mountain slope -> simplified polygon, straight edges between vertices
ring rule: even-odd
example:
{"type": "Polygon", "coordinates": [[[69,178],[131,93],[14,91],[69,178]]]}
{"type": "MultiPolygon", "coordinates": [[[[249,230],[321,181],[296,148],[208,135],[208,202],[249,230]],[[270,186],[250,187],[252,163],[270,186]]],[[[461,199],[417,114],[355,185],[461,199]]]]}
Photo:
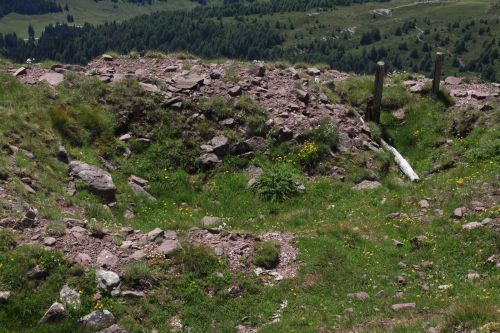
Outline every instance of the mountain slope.
{"type": "Polygon", "coordinates": [[[155,54],[155,58],[101,57],[86,67],[55,65],[52,70],[36,64],[14,79],[7,71],[15,65],[3,62],[0,80],[1,143],[0,224],[0,291],[12,292],[0,306],[0,326],[9,332],[77,332],[98,331],[77,321],[92,311],[109,310],[115,318],[103,322],[103,328],[115,321],[129,332],[188,330],[194,332],[289,332],[293,331],[422,332],[432,328],[444,332],[477,329],[492,333],[498,327],[499,282],[498,173],[498,86],[490,83],[458,82],[443,85],[443,101],[428,96],[425,78],[399,73],[386,78],[381,127],[359,121],[371,96],[372,78],[352,75],[325,68],[310,67],[289,69],[278,63],[207,62],[184,55],[170,56],[155,54]],[[62,301],[60,291],[67,283],[80,297],[80,307],[46,323],[37,323],[54,301],[62,301]],[[406,180],[387,153],[380,150],[377,143],[382,137],[392,143],[410,162],[423,180],[414,184],[406,180]],[[99,266],[118,273],[121,283],[102,287],[95,280],[99,266]],[[446,91],[471,93],[451,97],[446,91]],[[420,92],[411,93],[411,87],[420,86],[420,92]]]}

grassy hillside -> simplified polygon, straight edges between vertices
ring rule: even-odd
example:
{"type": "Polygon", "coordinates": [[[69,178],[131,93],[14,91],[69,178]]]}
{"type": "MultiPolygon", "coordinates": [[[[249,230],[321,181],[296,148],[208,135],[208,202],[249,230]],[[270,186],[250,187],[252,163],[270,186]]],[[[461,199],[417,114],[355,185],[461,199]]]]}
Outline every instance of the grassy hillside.
{"type": "Polygon", "coordinates": [[[123,1],[113,2],[109,0],[96,1],[92,0],[57,0],[63,6],[68,5],[69,11],[39,15],[23,15],[12,13],[0,19],[0,33],[9,33],[14,32],[23,38],[28,38],[28,33],[27,29],[30,24],[34,27],[37,36],[39,35],[47,25],[54,24],[58,22],[63,23],[67,22],[67,15],[70,14],[74,17],[74,24],[78,26],[86,23],[90,23],[95,25],[113,21],[120,21],[140,15],[163,10],[189,9],[194,7],[197,3],[187,0],[154,1],[152,5],[141,5],[130,3],[123,1]]]}
{"type": "MultiPolygon", "coordinates": [[[[32,152],[34,159],[21,152],[0,155],[2,191],[39,209],[40,218],[56,225],[69,214],[60,207],[80,206],[86,219],[117,234],[112,240],[120,245],[124,239],[117,230],[126,225],[146,232],[158,227],[180,233],[184,247],[169,258],[151,257],[123,269],[124,288],[142,288],[147,294],[139,299],[104,294],[98,298],[93,269],[86,273],[80,266],[69,263],[59,252],[30,245],[11,246],[20,233],[0,227],[0,290],[12,290],[12,297],[0,307],[0,326],[4,332],[88,332],[76,320],[93,309],[106,308],[113,312],[120,324],[131,332],[179,330],[178,322],[188,332],[246,332],[258,327],[260,332],[424,332],[433,326],[439,332],[496,332],[500,326],[500,269],[486,259],[500,251],[497,198],[499,157],[499,106],[497,100],[490,111],[460,111],[426,95],[410,94],[401,85],[407,74],[386,78],[381,130],[371,132],[392,142],[410,161],[421,176],[439,162],[458,157],[458,165],[413,183],[407,182],[386,153],[338,151],[323,158],[345,169],[348,175],[343,182],[325,174],[308,177],[308,161],[325,141],[324,131],[309,134],[310,141],[277,143],[269,132],[265,153],[258,153],[251,161],[233,156],[211,171],[192,170],[203,137],[222,134],[238,140],[242,132],[221,126],[213,115],[234,115],[240,110],[259,111],[248,96],[230,100],[208,99],[203,106],[185,101],[183,110],[165,106],[160,97],[142,91],[134,79],[108,85],[90,77],[80,77],[69,72],[63,84],[55,89],[46,85],[24,86],[5,74],[0,75],[0,110],[5,119],[0,125],[1,145],[14,145],[32,152]],[[299,250],[300,267],[296,277],[279,281],[252,273],[258,260],[241,257],[242,269],[230,270],[227,260],[207,248],[191,246],[184,238],[192,227],[200,227],[203,216],[218,216],[225,221],[221,232],[292,232],[297,235],[293,245],[299,250]],[[73,157],[103,167],[99,155],[119,167],[111,173],[118,189],[117,204],[109,207],[98,197],[80,188],[74,198],[65,191],[68,180],[66,166],[53,157],[61,143],[73,157]],[[57,296],[64,282],[80,291],[82,306],[57,323],[36,324],[57,296]],[[290,192],[289,199],[272,201],[245,186],[250,176],[243,170],[252,163],[261,167],[272,182],[258,182],[257,189],[281,194],[294,178],[305,182],[305,192],[290,192]],[[150,191],[158,201],[148,201],[130,191],[126,179],[132,173],[151,181],[150,191]],[[129,159],[123,158],[124,143],[118,140],[119,131],[129,131],[135,136],[147,132],[153,143],[148,147],[133,139],[128,144],[134,152],[129,159]],[[367,177],[370,162],[383,186],[375,190],[355,191],[352,186],[367,177]],[[49,275],[40,281],[26,274],[38,263],[49,275]],[[27,192],[21,179],[27,175],[36,181],[36,193],[27,192]],[[495,220],[471,231],[461,225],[490,218],[495,220]],[[390,306],[397,303],[416,303],[415,308],[396,312],[390,306]],[[399,121],[390,113],[405,105],[407,121],[399,121]],[[468,214],[461,219],[453,218],[456,207],[467,207],[468,214]],[[134,115],[134,121],[119,129],[125,115],[134,115]],[[131,209],[136,216],[129,220],[122,214],[131,209]],[[484,210],[474,210],[475,202],[482,202],[484,210]],[[189,117],[194,110],[205,116],[197,118],[189,117]],[[452,125],[462,129],[457,135],[452,125]]],[[[342,103],[354,119],[354,110],[367,103],[372,78],[354,76],[327,93],[332,103],[342,103]]],[[[0,218],[20,217],[6,201],[1,207],[0,218]]],[[[272,256],[272,250],[267,249],[259,260],[272,256]]],[[[182,68],[190,68],[189,59],[182,68]]]]}

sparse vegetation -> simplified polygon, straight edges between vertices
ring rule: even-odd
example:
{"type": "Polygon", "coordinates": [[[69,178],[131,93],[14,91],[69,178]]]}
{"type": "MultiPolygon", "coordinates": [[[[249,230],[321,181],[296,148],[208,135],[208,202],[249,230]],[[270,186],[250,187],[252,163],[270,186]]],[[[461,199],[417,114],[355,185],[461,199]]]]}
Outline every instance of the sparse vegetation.
{"type": "Polygon", "coordinates": [[[271,269],[276,267],[279,262],[279,246],[272,242],[260,242],[255,245],[255,252],[253,261],[254,265],[267,269],[271,269]]]}

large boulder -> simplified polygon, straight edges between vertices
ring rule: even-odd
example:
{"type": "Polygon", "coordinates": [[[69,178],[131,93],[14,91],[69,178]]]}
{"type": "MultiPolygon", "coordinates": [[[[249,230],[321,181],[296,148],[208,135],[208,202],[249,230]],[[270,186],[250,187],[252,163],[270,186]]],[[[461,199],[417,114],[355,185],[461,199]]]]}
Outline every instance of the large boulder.
{"type": "Polygon", "coordinates": [[[80,319],[80,323],[87,327],[94,329],[100,329],[104,328],[109,327],[114,324],[115,324],[116,320],[113,314],[109,310],[103,309],[105,310],[96,310],[85,316],[80,319]]]}
{"type": "Polygon", "coordinates": [[[102,270],[103,269],[96,271],[96,277],[97,283],[100,288],[113,295],[118,295],[120,291],[120,278],[118,274],[112,271],[102,270]]]}
{"type": "Polygon", "coordinates": [[[74,160],[69,163],[70,175],[73,177],[78,178],[83,180],[89,190],[105,199],[110,201],[114,201],[116,192],[116,187],[113,182],[111,175],[107,172],[94,165],[90,165],[80,161],[74,160]]]}
{"type": "Polygon", "coordinates": [[[81,304],[80,295],[77,291],[71,288],[67,285],[64,285],[60,292],[60,298],[63,305],[69,308],[77,309],[79,308],[81,304]]]}

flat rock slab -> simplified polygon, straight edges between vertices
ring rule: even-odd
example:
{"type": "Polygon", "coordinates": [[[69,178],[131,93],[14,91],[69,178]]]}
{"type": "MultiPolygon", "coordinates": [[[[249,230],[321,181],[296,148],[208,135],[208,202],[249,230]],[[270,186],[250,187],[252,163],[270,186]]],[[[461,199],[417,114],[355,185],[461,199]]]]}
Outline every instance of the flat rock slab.
{"type": "Polygon", "coordinates": [[[360,183],[352,187],[353,190],[361,190],[372,189],[376,189],[382,186],[383,185],[379,182],[377,181],[373,181],[365,180],[360,183]]]}
{"type": "Polygon", "coordinates": [[[52,86],[57,86],[61,84],[64,80],[64,75],[59,73],[53,72],[48,72],[44,74],[39,78],[39,82],[45,81],[46,82],[52,86]]]}

